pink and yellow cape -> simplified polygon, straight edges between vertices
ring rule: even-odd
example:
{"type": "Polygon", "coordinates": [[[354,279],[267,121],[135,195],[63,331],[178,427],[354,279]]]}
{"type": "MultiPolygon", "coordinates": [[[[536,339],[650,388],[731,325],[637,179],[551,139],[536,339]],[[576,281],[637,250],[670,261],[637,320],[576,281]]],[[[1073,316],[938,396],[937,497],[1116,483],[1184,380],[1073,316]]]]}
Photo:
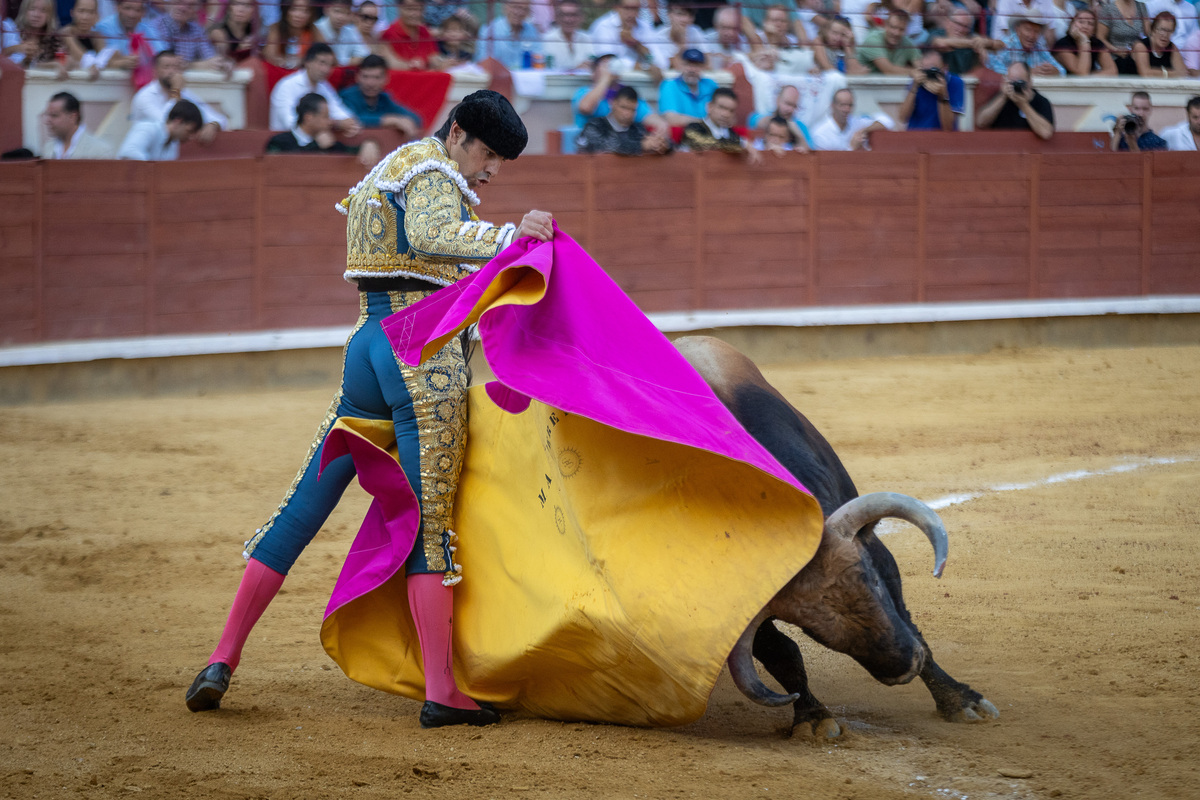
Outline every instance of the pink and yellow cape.
{"type": "MultiPolygon", "coordinates": [[[[468,448],[454,514],[463,579],[455,590],[455,662],[458,685],[471,696],[545,718],[659,726],[689,723],[700,716],[732,645],[751,619],[815,553],[824,521],[814,498],[742,428],[676,350],[576,243],[559,231],[551,244],[521,238],[480,271],[383,322],[397,355],[412,365],[433,354],[468,325],[478,322],[483,351],[497,381],[471,390],[468,448]]],[[[342,419],[325,445],[324,462],[346,452],[354,454],[361,484],[376,497],[336,583],[321,631],[324,647],[350,678],[381,690],[423,700],[422,659],[408,609],[403,570],[418,520],[416,501],[396,462],[390,422],[342,419]]]]}

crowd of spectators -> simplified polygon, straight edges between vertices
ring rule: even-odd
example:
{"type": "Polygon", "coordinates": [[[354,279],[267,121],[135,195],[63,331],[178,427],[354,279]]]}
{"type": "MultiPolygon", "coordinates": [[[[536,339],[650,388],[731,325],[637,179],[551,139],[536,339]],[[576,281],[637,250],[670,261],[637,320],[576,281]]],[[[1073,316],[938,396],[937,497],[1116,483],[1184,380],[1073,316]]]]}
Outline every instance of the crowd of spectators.
{"type": "MultiPolygon", "coordinates": [[[[353,135],[362,127],[392,127],[408,138],[431,126],[385,91],[392,72],[477,70],[489,58],[511,70],[576,71],[591,79],[573,98],[579,150],[659,154],[682,148],[745,152],[869,147],[871,132],[882,129],[955,130],[965,110],[963,76],[974,76],[992,91],[976,96],[976,128],[1025,128],[1046,139],[1053,133],[1054,109],[1033,84],[1042,77],[1116,75],[1168,78],[1200,77],[1200,26],[1193,0],[763,0],[741,4],[665,0],[116,0],[4,0],[0,54],[21,65],[66,70],[130,69],[138,87],[130,123],[154,123],[156,147],[163,153],[190,137],[209,142],[228,123],[185,87],[188,69],[227,71],[254,58],[286,74],[270,94],[270,129],[288,133],[303,149],[334,134],[353,135]],[[845,75],[893,74],[910,80],[896,118],[856,116],[845,75]],[[740,99],[705,74],[739,64],[752,89],[754,110],[743,128],[725,122],[726,105],[736,117],[740,99]],[[631,72],[659,85],[657,109],[619,79],[631,72]],[[190,131],[191,112],[165,126],[175,107],[186,105],[200,115],[200,124],[190,131]],[[340,92],[329,80],[338,69],[340,92]]],[[[63,140],[64,118],[80,114],[60,93],[44,113],[52,148],[61,153],[95,152],[85,132],[63,140]]],[[[1113,147],[1140,149],[1141,128],[1131,142],[1114,114],[1113,147]]]]}

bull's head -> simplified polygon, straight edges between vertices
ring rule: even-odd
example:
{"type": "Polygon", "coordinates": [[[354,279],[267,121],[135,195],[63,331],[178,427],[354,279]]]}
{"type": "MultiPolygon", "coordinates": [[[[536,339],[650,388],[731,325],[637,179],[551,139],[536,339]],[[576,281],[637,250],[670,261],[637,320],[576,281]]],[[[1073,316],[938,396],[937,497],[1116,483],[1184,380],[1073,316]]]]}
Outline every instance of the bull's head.
{"type": "Polygon", "coordinates": [[[752,658],[753,639],[760,624],[772,616],[801,627],[807,635],[831,649],[852,656],[878,681],[890,685],[908,683],[921,671],[927,648],[903,609],[899,575],[886,550],[873,538],[873,524],[887,516],[903,519],[922,529],[935,549],[935,577],[941,576],[948,550],[948,539],[941,521],[933,510],[914,498],[894,493],[878,493],[852,499],[827,517],[820,545],[812,560],[765,607],[741,636],[728,660],[732,677],[740,690],[757,703],[774,706],[795,702],[799,695],[781,695],[768,688],[757,675],[752,658]]]}

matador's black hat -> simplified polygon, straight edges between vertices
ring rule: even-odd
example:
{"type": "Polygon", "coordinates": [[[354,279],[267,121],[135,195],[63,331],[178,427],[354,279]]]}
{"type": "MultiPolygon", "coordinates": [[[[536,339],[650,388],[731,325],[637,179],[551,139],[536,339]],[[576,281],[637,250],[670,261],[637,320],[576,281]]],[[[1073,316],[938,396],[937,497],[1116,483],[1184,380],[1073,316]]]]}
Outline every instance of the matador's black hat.
{"type": "Polygon", "coordinates": [[[503,95],[491,90],[478,90],[468,95],[452,110],[448,122],[455,122],[467,133],[483,141],[485,145],[505,159],[511,160],[517,158],[528,144],[528,133],[521,119],[511,104],[503,95]]]}

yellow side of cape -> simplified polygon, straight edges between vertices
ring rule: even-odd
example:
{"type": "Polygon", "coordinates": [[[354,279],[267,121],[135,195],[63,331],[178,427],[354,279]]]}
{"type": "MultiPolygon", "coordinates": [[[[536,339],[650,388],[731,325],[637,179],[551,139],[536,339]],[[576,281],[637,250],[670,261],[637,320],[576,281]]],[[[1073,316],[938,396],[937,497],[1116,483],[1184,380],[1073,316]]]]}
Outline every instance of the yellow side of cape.
{"type": "MultiPolygon", "coordinates": [[[[454,516],[464,579],[455,589],[455,666],[458,685],[473,697],[545,718],[643,725],[677,725],[698,719],[737,636],[775,593],[810,560],[819,542],[824,518],[815,499],[754,468],[708,452],[628,434],[535,402],[519,416],[500,411],[478,386],[470,391],[470,435],[454,516]]],[[[424,684],[420,652],[408,609],[403,573],[342,607],[327,618],[321,632],[325,648],[351,679],[382,690],[422,700],[424,684]]]]}

